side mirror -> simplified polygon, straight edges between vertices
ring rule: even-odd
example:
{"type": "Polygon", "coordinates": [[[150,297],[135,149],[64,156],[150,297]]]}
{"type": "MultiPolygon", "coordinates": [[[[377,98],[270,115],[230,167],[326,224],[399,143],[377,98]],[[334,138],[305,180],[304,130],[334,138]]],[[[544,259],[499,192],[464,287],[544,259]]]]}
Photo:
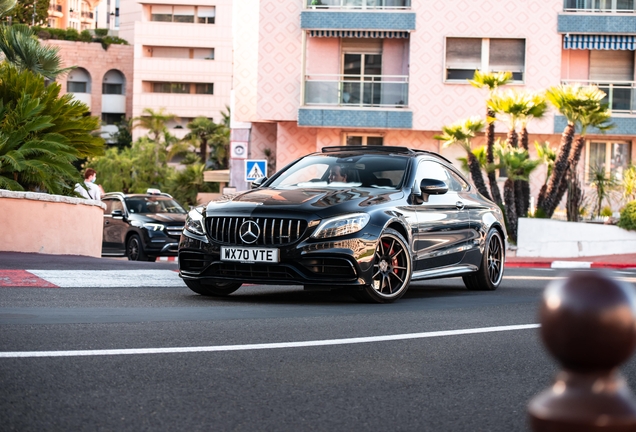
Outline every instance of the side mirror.
{"type": "Polygon", "coordinates": [[[448,186],[445,182],[440,180],[426,178],[421,181],[420,185],[420,189],[422,194],[433,195],[440,195],[444,194],[448,192],[448,186]]]}
{"type": "Polygon", "coordinates": [[[111,214],[111,217],[116,218],[123,218],[123,211],[121,210],[113,210],[111,214]]]}
{"type": "Polygon", "coordinates": [[[256,189],[260,187],[268,178],[266,177],[260,177],[256,179],[251,183],[251,189],[256,189]]]}

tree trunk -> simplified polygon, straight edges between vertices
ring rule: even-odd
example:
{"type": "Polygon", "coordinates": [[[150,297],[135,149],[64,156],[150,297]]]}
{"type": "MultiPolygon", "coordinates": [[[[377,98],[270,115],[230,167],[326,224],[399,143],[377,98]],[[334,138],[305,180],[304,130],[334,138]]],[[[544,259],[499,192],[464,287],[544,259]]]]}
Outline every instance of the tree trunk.
{"type": "Polygon", "coordinates": [[[574,124],[568,123],[561,137],[561,141],[553,169],[545,189],[545,193],[540,193],[538,200],[537,207],[542,215],[547,218],[551,217],[558,204],[557,197],[563,179],[566,174],[568,167],[568,159],[575,131],[574,124]]]}
{"type": "Polygon", "coordinates": [[[568,221],[577,222],[580,220],[580,210],[583,199],[583,193],[579,179],[576,171],[576,164],[574,167],[570,167],[567,177],[567,192],[568,192],[566,205],[567,219],[568,221]]]}
{"type": "Polygon", "coordinates": [[[524,180],[514,180],[515,196],[515,208],[517,217],[527,217],[527,210],[525,207],[523,200],[523,186],[524,180]]]}
{"type": "Polygon", "coordinates": [[[518,217],[516,211],[515,196],[515,192],[514,181],[509,178],[504,182],[504,193],[505,207],[506,217],[508,225],[508,234],[511,240],[516,243],[517,239],[517,231],[518,217]]]}
{"type": "MultiPolygon", "coordinates": [[[[495,140],[495,126],[494,121],[488,124],[486,131],[486,139],[487,143],[486,147],[487,155],[487,163],[490,165],[494,164],[494,152],[493,152],[495,140]]],[[[500,192],[495,171],[489,171],[487,174],[492,199],[500,208],[503,204],[500,192]]],[[[490,117],[495,118],[495,112],[489,109],[487,111],[487,116],[490,117]]]]}
{"type": "Polygon", "coordinates": [[[207,140],[201,137],[200,138],[200,156],[201,160],[205,167],[205,164],[207,160],[207,149],[208,143],[207,145],[207,140]]]}
{"type": "Polygon", "coordinates": [[[513,129],[512,129],[508,131],[506,143],[513,148],[517,148],[518,146],[518,136],[517,132],[513,129]]]}
{"type": "Polygon", "coordinates": [[[481,168],[478,161],[472,152],[467,152],[468,160],[471,177],[479,193],[488,199],[491,199],[486,186],[482,175],[481,168]]]}
{"type": "MultiPolygon", "coordinates": [[[[521,186],[520,190],[521,194],[521,201],[523,205],[519,214],[520,217],[526,217],[530,208],[530,188],[529,181],[523,180],[519,180],[521,186]]],[[[526,127],[523,127],[521,131],[520,138],[520,142],[521,146],[524,150],[529,151],[529,135],[526,127]]]]}

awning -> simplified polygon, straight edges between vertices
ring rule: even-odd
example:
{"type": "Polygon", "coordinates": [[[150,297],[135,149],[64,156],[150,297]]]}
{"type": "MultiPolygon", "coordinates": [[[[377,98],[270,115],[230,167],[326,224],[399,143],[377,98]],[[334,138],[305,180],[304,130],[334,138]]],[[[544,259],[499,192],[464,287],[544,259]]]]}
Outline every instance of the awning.
{"type": "Polygon", "coordinates": [[[409,38],[409,32],[405,31],[371,31],[349,30],[310,30],[310,37],[322,37],[345,38],[383,38],[381,39],[390,38],[409,38]]]}
{"type": "Polygon", "coordinates": [[[574,35],[566,34],[564,37],[564,43],[563,48],[566,49],[604,50],[636,50],[636,36],[610,35],[574,35]]]}

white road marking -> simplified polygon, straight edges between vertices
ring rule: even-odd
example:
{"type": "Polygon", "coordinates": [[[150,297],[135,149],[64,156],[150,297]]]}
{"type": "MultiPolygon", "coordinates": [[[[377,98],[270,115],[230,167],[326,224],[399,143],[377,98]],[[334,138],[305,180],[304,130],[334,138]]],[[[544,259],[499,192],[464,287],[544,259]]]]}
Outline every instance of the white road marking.
{"type": "MultiPolygon", "coordinates": [[[[508,276],[504,275],[504,279],[509,280],[554,280],[565,279],[567,276],[508,276]]],[[[623,281],[632,283],[636,283],[636,277],[617,277],[616,279],[623,281]]]]}
{"type": "Polygon", "coordinates": [[[20,358],[101,356],[124,355],[153,354],[186,353],[238,351],[325,346],[367,343],[428,338],[437,337],[475,334],[532,329],[540,328],[540,324],[527,324],[523,325],[515,325],[453,330],[380,336],[323,340],[291,342],[233,345],[190,347],[156,348],[128,349],[86,350],[64,351],[0,352],[0,358],[20,358]]]}
{"type": "Polygon", "coordinates": [[[29,272],[41,278],[62,288],[74,288],[78,287],[87,288],[134,287],[185,287],[184,283],[176,271],[167,270],[73,270],[26,270],[29,272]]]}
{"type": "Polygon", "coordinates": [[[556,269],[563,269],[574,268],[578,269],[583,268],[591,268],[593,262],[573,261],[553,261],[551,264],[551,268],[556,269]]]}

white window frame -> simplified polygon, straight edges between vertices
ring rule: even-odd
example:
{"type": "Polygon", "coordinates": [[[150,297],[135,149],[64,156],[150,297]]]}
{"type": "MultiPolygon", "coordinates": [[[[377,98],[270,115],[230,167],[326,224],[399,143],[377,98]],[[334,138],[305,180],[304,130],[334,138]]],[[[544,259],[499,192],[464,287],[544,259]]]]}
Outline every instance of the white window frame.
{"type": "Polygon", "coordinates": [[[362,133],[350,132],[352,133],[347,132],[342,135],[342,144],[340,145],[346,146],[347,144],[347,138],[350,137],[361,137],[362,139],[362,143],[361,145],[365,146],[367,145],[367,141],[369,137],[379,137],[383,139],[383,144],[381,145],[385,145],[384,140],[384,134],[378,133],[362,133]]]}
{"type": "Polygon", "coordinates": [[[490,56],[490,40],[504,39],[524,40],[524,54],[523,72],[522,70],[523,80],[515,80],[511,81],[511,84],[524,84],[527,71],[527,55],[528,47],[527,38],[521,37],[491,38],[486,37],[480,38],[476,37],[454,36],[448,36],[444,38],[444,56],[443,79],[443,83],[456,84],[470,84],[467,79],[447,79],[447,59],[448,39],[479,39],[482,41],[481,50],[481,68],[478,70],[490,72],[489,58],[490,56]]]}
{"type": "Polygon", "coordinates": [[[584,178],[585,184],[589,184],[590,155],[590,147],[592,142],[597,143],[605,143],[605,172],[606,176],[609,176],[611,172],[611,155],[612,153],[608,146],[612,144],[623,144],[628,146],[629,150],[629,158],[628,165],[633,163],[633,142],[626,140],[597,139],[587,139],[585,145],[585,155],[584,178]]]}

